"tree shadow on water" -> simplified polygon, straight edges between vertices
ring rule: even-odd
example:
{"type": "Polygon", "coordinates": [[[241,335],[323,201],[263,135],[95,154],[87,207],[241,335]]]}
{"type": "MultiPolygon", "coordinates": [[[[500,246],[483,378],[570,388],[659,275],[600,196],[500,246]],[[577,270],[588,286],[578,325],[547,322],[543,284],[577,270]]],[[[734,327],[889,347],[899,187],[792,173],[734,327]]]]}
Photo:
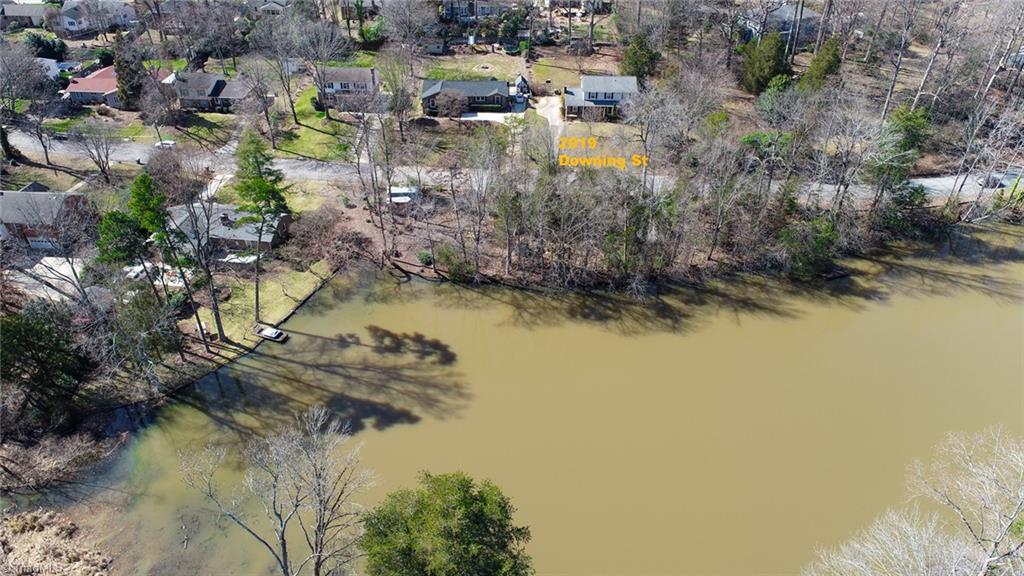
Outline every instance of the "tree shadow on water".
{"type": "Polygon", "coordinates": [[[895,245],[886,250],[846,261],[845,273],[836,278],[799,281],[777,274],[728,274],[703,283],[664,281],[654,294],[640,298],[613,291],[562,291],[531,289],[511,289],[488,286],[444,286],[432,292],[438,306],[459,309],[481,309],[497,305],[510,311],[505,323],[528,328],[555,326],[565,322],[578,322],[601,327],[626,336],[655,332],[687,334],[728,313],[737,323],[747,318],[799,319],[808,305],[835,306],[856,311],[897,296],[943,296],[959,292],[979,293],[1003,302],[1024,302],[1024,287],[1019,274],[999,266],[1024,263],[1024,236],[1016,229],[971,229],[935,243],[918,242],[895,245]]]}
{"type": "Polygon", "coordinates": [[[356,433],[370,427],[381,431],[395,425],[417,423],[425,416],[437,419],[457,417],[472,398],[462,374],[455,368],[457,356],[445,342],[417,333],[399,333],[377,326],[366,326],[366,337],[355,334],[341,334],[332,338],[293,332],[291,341],[283,346],[261,346],[234,364],[209,375],[178,400],[199,410],[218,424],[244,437],[279,429],[291,421],[296,413],[316,404],[324,404],[348,423],[351,432],[356,433]]]}

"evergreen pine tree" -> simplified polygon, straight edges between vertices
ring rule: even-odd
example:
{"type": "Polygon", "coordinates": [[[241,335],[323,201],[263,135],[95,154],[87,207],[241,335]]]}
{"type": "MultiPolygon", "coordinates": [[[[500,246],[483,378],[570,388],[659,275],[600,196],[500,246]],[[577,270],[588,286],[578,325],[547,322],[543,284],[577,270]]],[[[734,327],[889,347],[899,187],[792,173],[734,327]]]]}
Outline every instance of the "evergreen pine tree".
{"type": "Polygon", "coordinates": [[[806,73],[801,78],[799,84],[800,89],[806,91],[815,91],[821,89],[828,77],[837,73],[841,64],[841,47],[839,39],[833,36],[826,41],[811,62],[806,73]]]}
{"type": "Polygon", "coordinates": [[[118,97],[123,107],[127,109],[136,109],[141,98],[142,88],[147,72],[141,54],[133,45],[131,38],[118,32],[115,38],[114,49],[114,65],[118,88],[118,97]]]}
{"type": "Polygon", "coordinates": [[[779,75],[790,75],[790,69],[786,55],[786,48],[780,34],[776,32],[765,36],[758,44],[747,47],[747,56],[744,63],[742,85],[744,89],[753,94],[760,94],[768,85],[773,78],[779,75]]]}

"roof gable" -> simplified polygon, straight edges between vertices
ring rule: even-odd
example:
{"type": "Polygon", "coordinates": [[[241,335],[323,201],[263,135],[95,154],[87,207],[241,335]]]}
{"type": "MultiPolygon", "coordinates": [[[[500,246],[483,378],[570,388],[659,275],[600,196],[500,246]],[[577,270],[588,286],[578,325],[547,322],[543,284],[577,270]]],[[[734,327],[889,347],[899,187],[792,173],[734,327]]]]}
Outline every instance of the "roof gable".
{"type": "Polygon", "coordinates": [[[638,84],[635,76],[591,76],[585,75],[581,77],[581,89],[585,92],[618,93],[624,93],[626,94],[638,92],[638,84]]]}
{"type": "Polygon", "coordinates": [[[455,92],[467,97],[487,97],[497,95],[508,96],[508,82],[493,80],[462,81],[440,80],[425,80],[421,94],[421,99],[430,97],[445,92],[455,92]]]}

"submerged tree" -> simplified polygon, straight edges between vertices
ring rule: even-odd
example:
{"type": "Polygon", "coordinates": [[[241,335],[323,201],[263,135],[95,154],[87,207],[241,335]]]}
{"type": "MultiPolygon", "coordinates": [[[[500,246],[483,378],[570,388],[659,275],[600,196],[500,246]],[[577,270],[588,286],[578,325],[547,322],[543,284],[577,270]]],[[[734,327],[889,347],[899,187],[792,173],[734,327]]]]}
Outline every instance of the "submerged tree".
{"type": "Polygon", "coordinates": [[[867,529],[836,549],[822,552],[818,561],[804,571],[804,576],[872,576],[880,574],[912,574],[922,576],[980,575],[989,576],[1010,576],[1024,573],[1024,440],[1011,436],[1000,429],[995,428],[976,434],[951,434],[939,447],[935,461],[930,466],[919,462],[914,466],[910,484],[915,496],[930,500],[951,514],[925,513],[916,510],[889,510],[867,529]]]}
{"type": "Polygon", "coordinates": [[[246,513],[239,498],[224,495],[214,477],[226,457],[224,447],[209,447],[201,453],[180,453],[182,474],[187,485],[199,491],[218,507],[219,512],[240,527],[270,553],[281,576],[295,576],[307,572],[317,576],[340,574],[350,569],[359,556],[358,541],[362,533],[362,509],[353,498],[372,482],[372,474],[359,468],[359,446],[342,453],[351,437],[339,421],[322,406],[316,406],[299,415],[294,423],[272,435],[251,440],[244,452],[245,475],[243,485],[245,492],[256,501],[264,516],[262,522],[246,513]]]}

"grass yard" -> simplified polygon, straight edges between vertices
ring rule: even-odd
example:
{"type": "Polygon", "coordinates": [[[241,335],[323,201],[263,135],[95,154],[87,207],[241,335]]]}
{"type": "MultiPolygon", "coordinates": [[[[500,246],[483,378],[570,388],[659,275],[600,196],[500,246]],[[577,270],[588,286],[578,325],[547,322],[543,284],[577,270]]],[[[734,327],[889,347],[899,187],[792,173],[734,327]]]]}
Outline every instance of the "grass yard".
{"type": "Polygon", "coordinates": [[[44,184],[53,190],[62,191],[66,190],[78,182],[77,178],[63,171],[46,169],[39,167],[20,164],[8,168],[9,173],[0,176],[0,188],[16,190],[34,181],[44,184]]]}
{"type": "Polygon", "coordinates": [[[338,120],[327,120],[325,113],[316,111],[311,102],[316,93],[315,87],[310,87],[299,94],[296,103],[296,111],[300,125],[293,124],[280,135],[275,155],[284,158],[304,158],[325,161],[341,160],[348,157],[349,145],[338,140],[345,138],[353,128],[338,120]]]}
{"type": "Polygon", "coordinates": [[[21,42],[29,34],[35,34],[49,39],[56,38],[54,34],[42,28],[29,28],[21,29],[15,32],[7,33],[8,32],[3,33],[3,39],[10,42],[21,42]]]}
{"type": "Polygon", "coordinates": [[[529,77],[531,85],[535,90],[544,85],[550,94],[556,89],[562,89],[567,86],[579,86],[580,75],[619,75],[616,56],[610,52],[605,54],[603,49],[588,57],[577,58],[560,48],[537,48],[541,55],[532,65],[529,77]]]}
{"type": "Polygon", "coordinates": [[[162,133],[165,138],[176,137],[181,144],[190,142],[202,148],[212,150],[226,145],[233,135],[238,125],[238,120],[233,114],[205,113],[191,113],[180,125],[175,126],[175,132],[165,129],[162,133]]]}
{"type": "Polygon", "coordinates": [[[550,58],[542,58],[533,64],[531,75],[531,86],[547,85],[550,94],[555,88],[560,90],[567,86],[573,86],[578,84],[579,80],[578,70],[574,67],[570,67],[566,66],[562,63],[550,58]]]}
{"type": "MultiPolygon", "coordinates": [[[[281,321],[306,297],[318,288],[322,280],[330,274],[328,267],[322,262],[315,263],[309,271],[296,271],[281,262],[263,261],[270,270],[261,277],[261,318],[264,323],[275,324],[281,321]]],[[[223,325],[229,339],[250,346],[260,341],[251,331],[255,321],[255,306],[254,301],[255,285],[252,280],[220,275],[218,281],[232,287],[231,297],[226,301],[219,303],[223,325]]],[[[202,321],[212,333],[216,331],[210,310],[204,307],[199,310],[202,321]]],[[[186,332],[194,332],[194,321],[187,319],[180,324],[186,332]]]]}
{"type": "MultiPolygon", "coordinates": [[[[330,183],[316,181],[301,181],[297,182],[288,182],[288,186],[285,192],[285,196],[289,209],[295,214],[299,214],[319,208],[324,203],[325,195],[332,192],[330,183]]],[[[240,204],[241,200],[237,193],[236,180],[232,179],[218,189],[215,200],[220,203],[231,204],[240,204]]]]}
{"type": "Polygon", "coordinates": [[[524,119],[528,125],[538,124],[542,126],[548,126],[548,121],[543,117],[539,115],[535,109],[531,108],[525,111],[524,115],[524,119]]]}
{"type": "Polygon", "coordinates": [[[324,203],[325,195],[332,192],[332,185],[326,182],[312,181],[293,182],[285,192],[285,195],[288,206],[293,213],[301,213],[317,209],[324,203]]]}
{"type": "Polygon", "coordinates": [[[357,50],[347,59],[336,61],[329,61],[328,65],[334,67],[346,67],[369,68],[375,68],[378,54],[375,51],[357,50]]]}
{"type": "Polygon", "coordinates": [[[432,144],[429,150],[416,157],[416,163],[433,167],[444,154],[450,150],[467,150],[478,131],[495,133],[505,130],[504,126],[488,122],[459,122],[454,120],[429,118],[420,120],[420,129],[432,144]]]}
{"type": "Polygon", "coordinates": [[[424,77],[433,80],[484,80],[492,78],[511,81],[519,74],[525,71],[525,66],[522,58],[495,53],[482,53],[484,54],[456,55],[430,58],[425,63],[424,77]]]}
{"type": "MultiPolygon", "coordinates": [[[[610,24],[600,23],[595,23],[594,34],[594,38],[595,42],[609,42],[615,39],[615,33],[610,24]]],[[[589,24],[574,24],[573,28],[574,34],[574,38],[581,38],[585,39],[589,37],[589,24]]]]}
{"type": "Polygon", "coordinates": [[[93,110],[89,108],[82,108],[73,115],[65,118],[55,119],[46,121],[46,126],[55,132],[64,133],[70,132],[81,127],[84,123],[95,115],[93,110]]]}
{"type": "Polygon", "coordinates": [[[144,66],[149,69],[166,69],[174,71],[184,70],[187,65],[187,61],[184,59],[150,59],[144,61],[144,66]]]}

